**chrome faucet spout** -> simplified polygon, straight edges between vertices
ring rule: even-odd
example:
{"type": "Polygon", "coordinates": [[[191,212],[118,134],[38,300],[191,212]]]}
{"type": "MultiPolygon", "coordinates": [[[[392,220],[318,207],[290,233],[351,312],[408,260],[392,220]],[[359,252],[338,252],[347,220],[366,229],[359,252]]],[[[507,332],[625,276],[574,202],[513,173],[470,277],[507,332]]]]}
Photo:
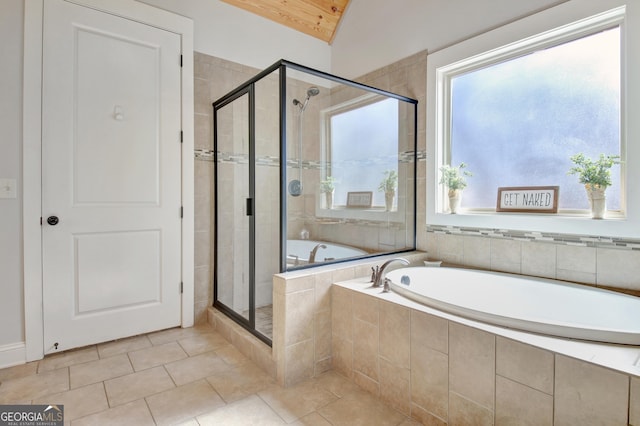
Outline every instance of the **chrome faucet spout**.
{"type": "Polygon", "coordinates": [[[322,244],[317,244],[311,251],[309,256],[308,263],[310,264],[315,263],[315,259],[318,249],[323,248],[321,249],[326,249],[327,247],[326,245],[322,244]]]}
{"type": "Polygon", "coordinates": [[[387,261],[379,268],[375,274],[375,278],[373,282],[373,287],[382,287],[385,277],[385,273],[386,269],[391,263],[398,262],[402,263],[405,265],[409,265],[409,261],[403,258],[394,258],[387,261]]]}

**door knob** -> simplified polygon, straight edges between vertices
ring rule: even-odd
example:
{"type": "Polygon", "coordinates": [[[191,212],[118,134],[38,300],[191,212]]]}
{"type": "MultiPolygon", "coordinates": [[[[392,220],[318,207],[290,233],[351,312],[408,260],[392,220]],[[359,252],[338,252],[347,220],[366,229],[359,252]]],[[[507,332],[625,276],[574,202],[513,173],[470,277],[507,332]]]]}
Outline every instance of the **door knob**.
{"type": "Polygon", "coordinates": [[[58,224],[59,220],[60,219],[56,216],[51,216],[47,218],[47,223],[52,226],[54,226],[58,224]]]}

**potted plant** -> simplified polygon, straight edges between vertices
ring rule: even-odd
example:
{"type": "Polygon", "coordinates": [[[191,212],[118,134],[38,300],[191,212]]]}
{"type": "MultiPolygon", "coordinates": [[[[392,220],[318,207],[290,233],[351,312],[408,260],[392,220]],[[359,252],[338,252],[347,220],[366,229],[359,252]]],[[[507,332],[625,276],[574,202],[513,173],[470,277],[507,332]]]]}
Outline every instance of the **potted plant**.
{"type": "Polygon", "coordinates": [[[326,209],[332,209],[333,205],[333,199],[335,187],[336,180],[331,176],[327,176],[326,179],[320,182],[320,191],[325,194],[326,209]]]}
{"type": "Polygon", "coordinates": [[[387,170],[382,173],[384,173],[384,177],[379,185],[378,190],[385,193],[385,205],[386,211],[391,211],[393,206],[393,202],[395,197],[395,192],[397,185],[398,179],[398,175],[396,170],[387,170]]]}
{"type": "Polygon", "coordinates": [[[568,174],[577,174],[579,177],[579,182],[585,186],[591,209],[592,218],[597,219],[603,219],[606,209],[606,201],[605,192],[607,187],[611,186],[611,176],[610,169],[615,164],[619,164],[620,155],[606,155],[601,153],[596,161],[587,157],[581,152],[570,157],[570,159],[575,165],[569,169],[568,174]]]}
{"type": "Polygon", "coordinates": [[[440,169],[442,175],[439,183],[444,185],[448,188],[449,206],[451,214],[456,214],[460,206],[462,194],[462,190],[467,186],[466,177],[471,177],[472,173],[464,169],[466,168],[466,164],[462,161],[459,166],[456,167],[448,165],[442,166],[440,169]]]}

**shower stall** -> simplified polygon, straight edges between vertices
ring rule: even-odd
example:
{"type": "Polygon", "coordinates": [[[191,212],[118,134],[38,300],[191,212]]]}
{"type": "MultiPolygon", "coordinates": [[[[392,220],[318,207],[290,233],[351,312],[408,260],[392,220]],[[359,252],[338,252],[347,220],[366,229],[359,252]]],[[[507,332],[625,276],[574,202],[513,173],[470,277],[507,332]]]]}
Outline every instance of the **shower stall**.
{"type": "Polygon", "coordinates": [[[286,61],[282,59],[213,103],[214,155],[214,306],[270,345],[272,337],[272,282],[274,274],[354,259],[415,250],[416,228],[416,123],[417,101],[286,61]]]}

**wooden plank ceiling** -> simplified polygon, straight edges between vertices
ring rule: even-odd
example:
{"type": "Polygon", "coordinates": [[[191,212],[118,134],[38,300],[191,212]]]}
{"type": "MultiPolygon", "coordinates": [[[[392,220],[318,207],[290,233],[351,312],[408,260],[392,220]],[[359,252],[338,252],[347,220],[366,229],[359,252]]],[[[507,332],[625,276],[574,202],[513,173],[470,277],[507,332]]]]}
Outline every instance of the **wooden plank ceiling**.
{"type": "Polygon", "coordinates": [[[224,2],[261,16],[324,41],[330,44],[335,36],[336,31],[341,18],[350,0],[220,0],[224,2]]]}

